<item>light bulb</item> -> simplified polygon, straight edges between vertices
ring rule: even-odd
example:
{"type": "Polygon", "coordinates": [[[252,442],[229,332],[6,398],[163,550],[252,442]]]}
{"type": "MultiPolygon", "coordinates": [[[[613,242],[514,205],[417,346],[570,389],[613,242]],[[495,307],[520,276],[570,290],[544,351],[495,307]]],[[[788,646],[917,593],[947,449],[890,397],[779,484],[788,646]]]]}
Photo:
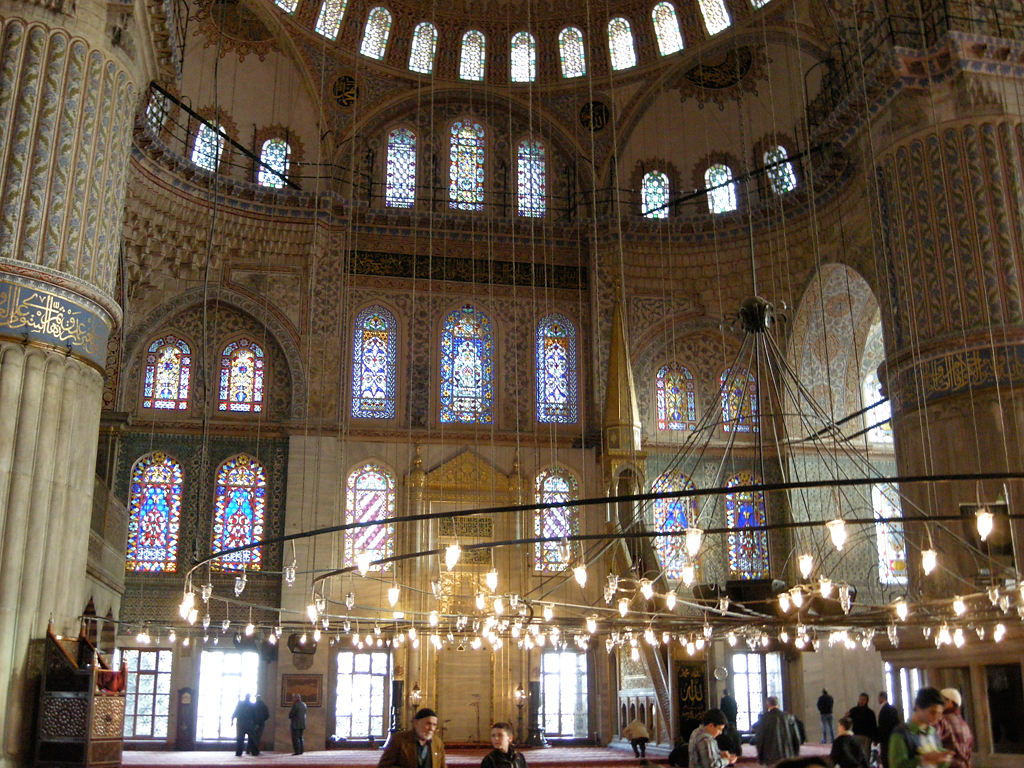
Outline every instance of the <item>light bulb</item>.
{"type": "Polygon", "coordinates": [[[202,585],[200,595],[203,602],[208,602],[211,596],[213,591],[213,586],[211,582],[206,584],[202,585]]]}
{"type": "Polygon", "coordinates": [[[804,596],[802,590],[798,588],[794,588],[791,592],[791,600],[795,608],[799,609],[803,606],[804,600],[804,596]]]}
{"type": "Polygon", "coordinates": [[[247,637],[252,637],[255,631],[255,627],[253,623],[249,622],[244,628],[244,632],[247,637]]]}
{"type": "Polygon", "coordinates": [[[447,571],[451,571],[459,561],[461,554],[461,548],[458,543],[453,543],[448,546],[445,551],[445,563],[447,571]]]}
{"type": "Polygon", "coordinates": [[[545,622],[550,622],[553,617],[553,607],[549,604],[545,604],[543,610],[543,617],[545,622]]]}
{"type": "Polygon", "coordinates": [[[492,593],[497,590],[498,582],[498,574],[496,570],[493,569],[487,573],[485,577],[485,584],[492,593]]]}
{"type": "Polygon", "coordinates": [[[369,570],[373,559],[373,553],[365,550],[360,552],[356,555],[356,565],[360,575],[365,577],[369,570]]]}
{"type": "Polygon", "coordinates": [[[433,634],[430,639],[431,643],[436,650],[440,650],[442,647],[442,640],[440,636],[436,634],[433,634]]]}
{"type": "Polygon", "coordinates": [[[190,609],[188,614],[186,618],[187,622],[191,625],[195,624],[198,618],[198,609],[194,607],[190,609]]]}
{"type": "Polygon", "coordinates": [[[976,511],[976,524],[978,533],[982,541],[986,541],[994,526],[994,516],[987,507],[983,507],[976,511]]]}
{"type": "Polygon", "coordinates": [[[182,646],[186,648],[190,646],[191,642],[190,637],[186,636],[182,639],[182,646]]]}
{"type": "Polygon", "coordinates": [[[705,622],[702,628],[702,635],[705,640],[710,640],[713,633],[713,629],[709,623],[705,622]]]}
{"type": "Polygon", "coordinates": [[[847,539],[847,534],[845,520],[838,518],[827,522],[826,527],[830,535],[831,541],[838,551],[842,551],[847,539]]]}
{"type": "Polygon", "coordinates": [[[208,629],[211,623],[211,618],[208,613],[204,615],[202,621],[202,626],[204,630],[208,629]]]}
{"type": "Polygon", "coordinates": [[[168,640],[171,644],[172,643],[176,642],[176,634],[175,630],[171,629],[168,635],[168,640]]]}
{"type": "Polygon", "coordinates": [[[992,606],[998,605],[1000,597],[999,589],[997,586],[993,585],[986,590],[986,594],[992,606]]]}
{"type": "Polygon", "coordinates": [[[234,583],[234,593],[236,597],[242,594],[246,586],[247,581],[245,571],[240,576],[236,577],[234,583]]]}
{"type": "Polygon", "coordinates": [[[676,605],[677,601],[676,596],[674,592],[668,592],[665,596],[665,606],[667,611],[673,611],[676,605]]]}
{"type": "Polygon", "coordinates": [[[696,651],[696,643],[692,640],[688,640],[685,646],[685,650],[689,656],[693,656],[696,651]]]}
{"type": "Polygon", "coordinates": [[[628,614],[629,610],[629,603],[630,601],[626,598],[620,598],[618,602],[618,609],[620,616],[624,618],[628,614]]]}
{"type": "Polygon", "coordinates": [[[695,579],[695,566],[689,563],[687,563],[682,566],[681,573],[683,584],[688,587],[692,585],[695,579]]]}
{"type": "Polygon", "coordinates": [[[179,607],[179,614],[182,619],[186,619],[195,604],[195,595],[190,591],[184,593],[182,601],[179,607]]]}
{"type": "Polygon", "coordinates": [[[502,596],[499,595],[494,597],[493,604],[493,608],[495,615],[502,615],[504,612],[504,600],[502,596]]]}
{"type": "Polygon", "coordinates": [[[397,584],[393,584],[387,591],[387,598],[390,606],[393,607],[397,604],[400,594],[400,589],[397,584]]]}
{"type": "Polygon", "coordinates": [[[226,618],[222,621],[221,627],[222,625],[222,631],[226,632],[230,626],[230,620],[226,618]]]}
{"type": "Polygon", "coordinates": [[[819,580],[819,587],[821,596],[826,599],[831,596],[833,589],[833,582],[829,579],[822,576],[819,580]]]}
{"type": "Polygon", "coordinates": [[[293,559],[292,563],[284,568],[284,578],[287,585],[289,586],[293,585],[296,579],[296,563],[293,559]]]}
{"type": "Polygon", "coordinates": [[[315,622],[318,617],[318,611],[316,605],[311,603],[307,605],[306,614],[307,612],[307,617],[311,622],[315,622]]]}
{"type": "Polygon", "coordinates": [[[933,572],[937,565],[937,552],[933,549],[929,548],[921,552],[921,564],[923,572],[927,575],[933,572]]]}
{"type": "Polygon", "coordinates": [[[306,633],[304,631],[303,633],[299,639],[299,643],[300,645],[304,645],[308,642],[308,637],[306,633]]]}
{"type": "Polygon", "coordinates": [[[650,600],[653,596],[653,583],[648,579],[645,578],[641,579],[639,588],[641,593],[645,599],[650,600]]]}
{"type": "Polygon", "coordinates": [[[788,643],[789,639],[788,633],[784,630],[779,632],[778,638],[781,643],[788,643]]]}
{"type": "Polygon", "coordinates": [[[731,647],[735,647],[737,643],[737,636],[733,631],[729,631],[726,636],[727,643],[731,647]]]}
{"type": "Polygon", "coordinates": [[[438,626],[439,620],[439,615],[436,610],[432,610],[428,616],[428,622],[429,626],[434,627],[438,626]]]}
{"type": "Polygon", "coordinates": [[[486,602],[485,595],[481,592],[477,592],[475,599],[475,605],[477,609],[481,611],[485,608],[486,602]]]}
{"type": "Polygon", "coordinates": [[[699,528],[694,527],[685,529],[685,549],[690,558],[696,558],[699,553],[702,542],[703,534],[703,530],[699,528]]]}
{"type": "Polygon", "coordinates": [[[728,596],[724,596],[719,598],[718,605],[718,610],[723,614],[728,611],[730,603],[728,596]]]}
{"type": "Polygon", "coordinates": [[[575,580],[581,588],[586,586],[587,580],[587,573],[585,565],[580,564],[573,569],[573,576],[575,580]]]}
{"type": "Polygon", "coordinates": [[[783,613],[789,612],[791,604],[790,596],[788,592],[781,592],[778,596],[778,603],[780,608],[783,613]]]}
{"type": "Polygon", "coordinates": [[[798,557],[798,565],[801,575],[805,580],[808,579],[813,569],[813,556],[809,554],[803,554],[798,557]]]}
{"type": "Polygon", "coordinates": [[[909,614],[909,607],[907,603],[904,599],[900,598],[894,604],[894,609],[897,616],[901,621],[906,621],[909,614]]]}
{"type": "Polygon", "coordinates": [[[957,616],[961,616],[965,614],[967,610],[966,604],[965,603],[961,596],[957,595],[954,599],[952,605],[953,611],[957,616]]]}
{"type": "Polygon", "coordinates": [[[994,628],[992,637],[994,641],[998,643],[1002,641],[1006,633],[1006,629],[1005,624],[999,623],[994,628]]]}
{"type": "Polygon", "coordinates": [[[958,648],[963,647],[966,641],[962,628],[957,627],[953,634],[953,641],[954,645],[958,648]]]}
{"type": "Polygon", "coordinates": [[[140,644],[149,644],[151,639],[147,631],[143,627],[139,632],[136,637],[136,641],[140,644]]]}
{"type": "Polygon", "coordinates": [[[597,616],[588,616],[586,619],[586,628],[588,633],[592,635],[597,631],[597,616]]]}

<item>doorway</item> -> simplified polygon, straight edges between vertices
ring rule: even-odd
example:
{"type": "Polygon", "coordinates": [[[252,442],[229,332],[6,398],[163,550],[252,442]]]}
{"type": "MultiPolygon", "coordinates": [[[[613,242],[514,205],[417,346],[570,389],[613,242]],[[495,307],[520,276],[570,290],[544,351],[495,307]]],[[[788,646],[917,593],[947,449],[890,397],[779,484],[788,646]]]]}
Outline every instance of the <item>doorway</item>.
{"type": "Polygon", "coordinates": [[[236,730],[232,721],[232,715],[239,701],[249,694],[254,699],[257,691],[259,667],[259,654],[254,651],[203,650],[200,660],[200,667],[196,737],[198,741],[234,741],[236,730]]]}

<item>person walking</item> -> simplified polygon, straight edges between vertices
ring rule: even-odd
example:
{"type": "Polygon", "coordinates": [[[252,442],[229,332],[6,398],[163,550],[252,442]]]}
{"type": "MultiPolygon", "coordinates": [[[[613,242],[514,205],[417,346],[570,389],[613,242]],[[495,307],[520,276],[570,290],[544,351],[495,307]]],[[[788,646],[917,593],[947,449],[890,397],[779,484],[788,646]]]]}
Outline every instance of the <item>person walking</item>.
{"type": "Polygon", "coordinates": [[[399,732],[390,739],[378,762],[378,768],[446,768],[446,761],[444,745],[441,739],[435,735],[437,730],[439,721],[436,712],[429,708],[420,708],[413,717],[411,729],[399,732]]]}
{"type": "Polygon", "coordinates": [[[250,755],[257,756],[260,754],[260,747],[265,726],[270,715],[268,707],[262,699],[261,695],[257,694],[251,709],[251,719],[250,728],[248,736],[249,742],[248,747],[250,755]]]}
{"type": "Polygon", "coordinates": [[[952,753],[950,768],[971,768],[974,743],[974,738],[969,726],[962,716],[961,711],[962,698],[960,693],[957,689],[947,688],[940,691],[944,701],[943,715],[938,724],[938,729],[942,746],[952,753]]]}
{"type": "Polygon", "coordinates": [[[833,712],[834,708],[834,699],[823,687],[822,692],[817,701],[817,707],[820,716],[822,736],[822,744],[830,743],[835,740],[834,716],[833,712]]]}
{"type": "Polygon", "coordinates": [[[496,722],[491,727],[490,739],[493,750],[482,759],[480,768],[528,768],[523,755],[515,750],[513,744],[514,728],[512,724],[507,722],[496,722]]]}
{"type": "Polygon", "coordinates": [[[914,703],[914,710],[907,722],[896,727],[890,737],[888,752],[890,768],[929,768],[933,766],[940,768],[947,768],[953,753],[943,750],[936,726],[943,717],[944,700],[940,691],[932,687],[925,687],[917,692],[914,703]]]}
{"type": "Polygon", "coordinates": [[[880,746],[880,758],[883,768],[888,768],[888,742],[893,731],[902,721],[902,717],[898,709],[889,702],[887,693],[883,691],[878,694],[879,709],[877,717],[877,728],[878,742],[880,746]]]}
{"type": "Polygon", "coordinates": [[[841,717],[838,722],[838,736],[833,740],[830,758],[836,768],[868,768],[868,757],[852,733],[852,720],[848,717],[841,717]]]}
{"type": "Polygon", "coordinates": [[[870,707],[868,694],[863,692],[859,695],[857,705],[850,709],[847,715],[852,721],[854,734],[858,739],[865,753],[870,755],[872,743],[877,740],[877,722],[875,713],[870,707]]]}
{"type": "Polygon", "coordinates": [[[770,766],[784,759],[798,756],[801,743],[795,719],[791,714],[783,712],[779,707],[777,697],[769,696],[766,700],[766,709],[755,726],[755,741],[759,762],[770,766]]]}
{"type": "Polygon", "coordinates": [[[294,696],[292,705],[289,712],[290,730],[293,749],[293,755],[299,755],[304,753],[304,738],[303,733],[306,727],[307,704],[303,700],[301,695],[297,693],[294,696]]]}
{"type": "Polygon", "coordinates": [[[246,694],[244,699],[240,698],[232,715],[231,722],[234,723],[236,730],[236,756],[241,756],[246,748],[246,738],[250,734],[252,726],[252,710],[253,706],[250,694],[246,694]]]}
{"type": "Polygon", "coordinates": [[[722,752],[716,742],[716,738],[721,734],[727,723],[726,715],[719,709],[711,709],[704,713],[701,724],[692,731],[688,744],[689,768],[726,768],[736,763],[738,755],[728,752],[722,752]]]}
{"type": "Polygon", "coordinates": [[[623,730],[622,734],[623,738],[628,739],[633,750],[635,757],[645,759],[646,745],[650,738],[649,732],[645,725],[638,717],[628,724],[623,730]]]}

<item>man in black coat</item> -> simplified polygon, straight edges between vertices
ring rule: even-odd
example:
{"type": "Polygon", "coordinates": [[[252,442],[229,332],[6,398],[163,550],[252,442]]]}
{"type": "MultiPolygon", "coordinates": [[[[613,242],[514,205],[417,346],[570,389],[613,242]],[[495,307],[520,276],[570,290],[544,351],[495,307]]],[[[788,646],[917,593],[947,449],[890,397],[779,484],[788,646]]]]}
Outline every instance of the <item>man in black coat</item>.
{"type": "Polygon", "coordinates": [[[902,718],[898,709],[889,703],[887,693],[883,691],[878,694],[878,700],[880,707],[877,719],[877,726],[878,740],[880,744],[880,755],[883,768],[888,768],[888,743],[893,730],[902,723],[902,718]]]}
{"type": "Polygon", "coordinates": [[[263,700],[261,695],[257,694],[251,710],[251,728],[249,732],[249,751],[251,755],[255,756],[259,755],[261,742],[266,722],[269,718],[270,714],[267,706],[263,700]]]}
{"type": "Polygon", "coordinates": [[[304,739],[303,735],[306,725],[307,706],[300,694],[296,693],[289,714],[291,736],[293,747],[293,755],[301,755],[304,751],[304,739]]]}
{"type": "Polygon", "coordinates": [[[770,766],[784,759],[796,757],[799,753],[801,743],[796,721],[793,715],[783,712],[778,706],[778,699],[770,695],[766,700],[767,708],[755,726],[755,740],[759,762],[770,766]]]}
{"type": "Polygon", "coordinates": [[[857,705],[849,710],[847,715],[853,723],[853,732],[865,753],[870,755],[872,743],[877,740],[877,723],[875,713],[868,705],[869,699],[868,694],[863,692],[859,695],[857,705]]]}
{"type": "Polygon", "coordinates": [[[247,735],[251,732],[253,719],[253,705],[250,694],[246,694],[245,699],[239,699],[231,719],[235,725],[236,731],[236,756],[241,756],[245,750],[245,742],[247,735]]]}
{"type": "Polygon", "coordinates": [[[738,713],[738,706],[736,701],[730,694],[729,690],[726,688],[720,701],[720,708],[726,718],[728,723],[735,727],[738,713]]]}

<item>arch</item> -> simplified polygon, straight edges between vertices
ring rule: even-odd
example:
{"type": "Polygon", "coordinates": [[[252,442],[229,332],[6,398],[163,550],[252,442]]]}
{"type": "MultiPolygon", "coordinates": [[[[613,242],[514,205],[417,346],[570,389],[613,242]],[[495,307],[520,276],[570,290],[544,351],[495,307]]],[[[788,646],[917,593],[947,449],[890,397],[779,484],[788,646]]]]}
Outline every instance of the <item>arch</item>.
{"type": "Polygon", "coordinates": [[[543,142],[532,139],[524,139],[517,144],[517,212],[520,217],[543,217],[546,210],[546,150],[543,142]]]}
{"type": "Polygon", "coordinates": [[[360,48],[360,54],[374,59],[382,60],[385,54],[392,22],[392,16],[389,10],[381,5],[371,9],[368,15],[360,48]]]}
{"type": "Polygon", "coordinates": [[[355,318],[354,325],[351,391],[351,413],[354,418],[393,419],[396,411],[397,353],[397,323],[392,312],[378,303],[362,309],[355,318]]]}
{"type": "Polygon", "coordinates": [[[727,432],[759,432],[758,388],[756,376],[744,367],[726,368],[719,377],[723,429],[727,432]]]}
{"type": "Polygon", "coordinates": [[[132,468],[128,502],[128,531],[125,570],[129,572],[176,572],[183,479],[182,466],[165,452],[157,451],[140,458],[132,468]]]}
{"type": "Polygon", "coordinates": [[[483,81],[485,73],[486,38],[484,34],[477,30],[468,30],[462,37],[460,57],[460,79],[472,81],[483,81]]]}
{"type": "Polygon", "coordinates": [[[192,366],[192,358],[191,347],[183,340],[172,333],[167,333],[156,339],[149,346],[146,354],[142,396],[142,408],[149,409],[179,411],[188,409],[192,366]]]}
{"type": "Polygon", "coordinates": [[[540,320],[535,331],[535,365],[537,418],[539,422],[573,424],[578,421],[578,410],[577,336],[575,324],[562,313],[551,313],[540,320]]]}
{"type": "Polygon", "coordinates": [[[470,304],[448,313],[443,321],[441,334],[440,393],[440,422],[445,423],[491,424],[494,418],[494,337],[490,319],[470,304]]]}
{"type": "MultiPolygon", "coordinates": [[[[764,493],[759,491],[731,491],[725,495],[726,525],[730,530],[727,537],[727,542],[730,577],[745,579],[760,579],[769,577],[770,569],[768,539],[767,531],[763,528],[766,523],[764,493]]],[[[751,472],[743,471],[731,476],[727,482],[727,487],[749,486],[757,482],[751,472]]]]}
{"type": "Polygon", "coordinates": [[[773,193],[781,196],[794,191],[797,187],[797,177],[792,163],[789,159],[788,151],[783,145],[777,144],[766,149],[763,154],[762,161],[773,193]]]}
{"type": "Polygon", "coordinates": [[[224,138],[222,125],[215,122],[209,123],[205,121],[199,123],[193,138],[190,159],[193,164],[211,173],[216,173],[222,158],[224,147],[224,138]]]}
{"type": "Polygon", "coordinates": [[[641,183],[641,212],[644,217],[661,219],[669,217],[670,185],[668,175],[655,169],[644,174],[641,183]]]}
{"type": "Polygon", "coordinates": [[[685,47],[675,7],[671,2],[658,2],[652,10],[652,20],[660,55],[665,56],[680,51],[685,47]]]}
{"type": "Polygon", "coordinates": [[[657,425],[658,431],[695,431],[697,426],[696,386],[693,376],[688,368],[676,362],[670,362],[663,365],[658,369],[655,380],[657,425]]]}
{"type": "MultiPolygon", "coordinates": [[[[534,571],[542,573],[558,573],[568,567],[572,559],[571,552],[567,552],[558,539],[575,535],[579,533],[579,513],[575,507],[559,507],[537,510],[534,519],[534,535],[539,538],[551,538],[556,540],[536,543],[534,549],[534,571]]],[[[579,484],[573,472],[563,466],[555,465],[539,472],[535,478],[535,501],[539,504],[569,501],[579,498],[579,484]]]]}
{"type": "MultiPolygon", "coordinates": [[[[330,40],[336,40],[346,8],[348,0],[323,0],[315,26],[315,31],[330,40]]],[[[298,0],[290,0],[297,4],[298,0]]]]}
{"type": "Polygon", "coordinates": [[[737,211],[738,205],[736,187],[731,167],[723,163],[716,163],[707,168],[704,175],[704,182],[707,196],[709,211],[714,214],[722,214],[737,211]]]}
{"type": "MultiPolygon", "coordinates": [[[[263,539],[265,524],[266,490],[266,472],[261,462],[255,457],[245,453],[240,453],[221,464],[216,475],[214,520],[212,548],[214,552],[255,543],[263,539]]],[[[214,569],[260,571],[262,566],[262,546],[225,555],[211,562],[214,569]]]]}
{"type": "Polygon", "coordinates": [[[586,58],[583,34],[579,28],[570,26],[565,28],[560,32],[558,40],[559,44],[559,53],[562,77],[568,79],[586,76],[586,58]]]}
{"type": "Polygon", "coordinates": [[[629,21],[623,17],[615,17],[608,22],[607,28],[610,62],[613,70],[621,70],[634,67],[637,61],[633,35],[629,21]]]}
{"type": "Polygon", "coordinates": [[[724,0],[697,0],[709,35],[714,35],[728,28],[732,22],[724,0]]]}
{"type": "Polygon", "coordinates": [[[433,71],[438,33],[436,28],[431,22],[421,22],[415,27],[410,51],[409,69],[422,74],[431,74],[433,71]]]}
{"type": "Polygon", "coordinates": [[[873,485],[871,490],[873,511],[875,519],[876,544],[878,559],[878,575],[880,584],[884,586],[906,585],[908,581],[907,570],[907,554],[900,495],[896,487],[888,483],[873,485]]]}
{"type": "Polygon", "coordinates": [[[261,186],[279,189],[285,187],[285,179],[288,175],[292,149],[285,139],[277,136],[266,140],[262,146],[260,156],[261,164],[258,168],[257,177],[257,183],[261,186]]]}
{"type": "Polygon", "coordinates": [[[261,345],[246,336],[228,343],[222,350],[220,354],[218,397],[218,412],[262,412],[264,404],[264,351],[261,345]]]}
{"type": "MultiPolygon", "coordinates": [[[[678,497],[676,498],[655,499],[652,504],[653,527],[655,531],[662,533],[671,532],[683,532],[695,522],[697,511],[696,497],[678,497]]],[[[667,578],[679,580],[682,576],[682,568],[689,560],[685,547],[685,538],[681,536],[660,536],[653,541],[663,572],[667,578]]],[[[696,488],[691,479],[681,471],[665,472],[655,480],[651,489],[653,493],[692,490],[696,488]]]]}
{"type": "Polygon", "coordinates": [[[387,136],[385,203],[386,207],[411,208],[415,206],[416,185],[417,137],[414,131],[406,127],[398,127],[391,130],[387,136]]]}
{"type": "Polygon", "coordinates": [[[510,47],[510,80],[514,83],[522,83],[533,82],[536,78],[536,44],[533,35],[526,31],[519,31],[511,38],[510,47]]]}
{"type": "Polygon", "coordinates": [[[482,211],[484,206],[485,156],[485,131],[481,124],[472,120],[457,120],[452,125],[450,131],[450,154],[451,158],[449,191],[451,208],[469,211],[482,211]]]}
{"type": "MultiPolygon", "coordinates": [[[[395,475],[381,463],[367,460],[351,470],[346,479],[346,494],[345,523],[350,524],[378,520],[391,520],[395,517],[396,485],[395,475]]],[[[369,553],[374,560],[389,558],[394,554],[394,523],[349,529],[344,532],[344,567],[356,566],[359,555],[369,553]]],[[[393,566],[389,563],[371,566],[372,571],[390,571],[393,566]]]]}

